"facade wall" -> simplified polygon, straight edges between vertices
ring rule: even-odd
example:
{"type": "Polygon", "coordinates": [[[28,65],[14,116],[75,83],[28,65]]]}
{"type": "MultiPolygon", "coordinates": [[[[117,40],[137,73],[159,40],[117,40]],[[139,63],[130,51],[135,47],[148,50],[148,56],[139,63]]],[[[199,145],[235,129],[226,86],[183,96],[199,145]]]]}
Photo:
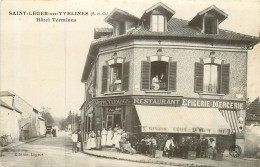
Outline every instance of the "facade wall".
{"type": "Polygon", "coordinates": [[[19,113],[13,110],[8,109],[4,107],[0,107],[0,136],[5,135],[10,135],[13,140],[18,141],[20,136],[21,113],[19,113]]]}
{"type": "MultiPolygon", "coordinates": [[[[177,61],[177,88],[176,92],[154,93],[148,93],[141,90],[141,61],[147,61],[147,57],[155,55],[159,46],[157,47],[150,45],[145,46],[147,47],[131,47],[121,50],[116,51],[117,55],[116,57],[126,57],[126,61],[130,61],[130,70],[129,87],[129,91],[125,92],[124,95],[145,95],[152,96],[156,95],[169,96],[179,96],[199,98],[213,98],[217,99],[222,98],[228,100],[245,100],[247,96],[247,51],[237,50],[234,49],[229,51],[227,50],[213,49],[205,49],[197,47],[194,49],[190,48],[162,47],[162,55],[167,56],[172,58],[172,61],[177,61]],[[229,94],[222,96],[218,96],[200,95],[194,92],[194,86],[195,62],[200,62],[200,58],[205,59],[209,57],[211,51],[215,52],[214,58],[218,59],[223,60],[225,64],[230,64],[229,94]]],[[[115,47],[115,45],[108,45],[100,48],[100,53],[98,58],[97,69],[97,85],[96,89],[97,93],[97,97],[110,96],[109,94],[107,95],[101,94],[102,80],[102,66],[105,65],[107,60],[112,59],[114,52],[108,52],[109,50],[123,47],[131,44],[141,42],[131,40],[127,42],[123,42],[119,44],[115,47]]],[[[241,46],[235,45],[228,45],[229,48],[235,48],[241,46]]],[[[150,44],[155,43],[158,41],[152,40],[145,43],[150,44]]],[[[192,43],[187,43],[185,44],[192,45],[192,43]]],[[[220,43],[218,47],[221,47],[220,43]]]]}
{"type": "Polygon", "coordinates": [[[40,125],[39,135],[45,135],[46,131],[45,121],[39,119],[39,127],[40,125]]]}

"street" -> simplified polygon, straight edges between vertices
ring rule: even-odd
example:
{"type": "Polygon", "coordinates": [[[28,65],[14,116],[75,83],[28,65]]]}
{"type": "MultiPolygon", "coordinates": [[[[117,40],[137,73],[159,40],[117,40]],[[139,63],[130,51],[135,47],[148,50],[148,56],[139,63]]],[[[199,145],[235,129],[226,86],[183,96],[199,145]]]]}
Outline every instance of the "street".
{"type": "MultiPolygon", "coordinates": [[[[14,149],[4,150],[0,159],[0,167],[10,167],[14,166],[25,167],[77,167],[85,166],[83,167],[104,167],[102,166],[111,167],[117,166],[124,167],[130,167],[134,166],[147,167],[157,167],[159,164],[138,163],[125,161],[108,159],[95,157],[91,156],[81,153],[72,153],[71,149],[72,147],[72,143],[69,135],[65,133],[58,133],[58,137],[45,137],[41,139],[25,144],[18,146],[14,149]]],[[[167,165],[159,165],[163,167],[167,165]]]]}

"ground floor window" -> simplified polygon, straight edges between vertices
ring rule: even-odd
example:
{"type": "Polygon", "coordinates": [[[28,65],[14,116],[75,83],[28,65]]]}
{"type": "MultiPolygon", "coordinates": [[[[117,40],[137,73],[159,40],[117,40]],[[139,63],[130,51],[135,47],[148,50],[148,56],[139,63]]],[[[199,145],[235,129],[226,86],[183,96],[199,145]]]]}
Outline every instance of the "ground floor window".
{"type": "Polygon", "coordinates": [[[121,107],[122,106],[118,107],[107,107],[103,108],[103,121],[105,126],[104,126],[107,130],[110,126],[113,129],[117,125],[121,127],[122,128],[124,128],[125,113],[125,107],[121,107]]]}

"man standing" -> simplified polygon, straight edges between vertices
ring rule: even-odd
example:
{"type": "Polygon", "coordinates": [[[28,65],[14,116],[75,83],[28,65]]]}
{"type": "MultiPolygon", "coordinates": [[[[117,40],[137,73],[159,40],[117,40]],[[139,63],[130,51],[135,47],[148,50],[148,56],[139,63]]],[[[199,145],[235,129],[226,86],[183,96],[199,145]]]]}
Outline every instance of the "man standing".
{"type": "Polygon", "coordinates": [[[155,158],[156,151],[157,145],[156,138],[155,140],[154,136],[151,136],[151,154],[152,158],[155,158]]]}
{"type": "Polygon", "coordinates": [[[78,132],[78,137],[77,135],[78,138],[77,139],[79,147],[77,147],[78,149],[78,151],[83,151],[83,148],[82,137],[80,129],[78,132]]]}
{"type": "Polygon", "coordinates": [[[72,135],[72,140],[73,144],[72,147],[73,145],[72,149],[72,153],[75,153],[73,152],[77,153],[77,146],[78,136],[76,132],[73,132],[72,135]]]}
{"type": "Polygon", "coordinates": [[[166,142],[165,147],[168,154],[168,158],[172,157],[173,151],[174,146],[175,146],[173,141],[174,137],[169,138],[166,142]]]}

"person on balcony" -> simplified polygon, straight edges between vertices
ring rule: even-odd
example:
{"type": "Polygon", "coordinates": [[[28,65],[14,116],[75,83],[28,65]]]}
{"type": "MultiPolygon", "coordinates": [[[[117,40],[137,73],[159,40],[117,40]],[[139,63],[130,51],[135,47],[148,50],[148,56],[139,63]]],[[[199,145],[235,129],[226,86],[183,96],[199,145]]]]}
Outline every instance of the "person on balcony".
{"type": "Polygon", "coordinates": [[[158,76],[157,74],[154,78],[153,76],[152,83],[152,89],[155,90],[159,90],[160,86],[159,85],[159,81],[158,76]]]}

